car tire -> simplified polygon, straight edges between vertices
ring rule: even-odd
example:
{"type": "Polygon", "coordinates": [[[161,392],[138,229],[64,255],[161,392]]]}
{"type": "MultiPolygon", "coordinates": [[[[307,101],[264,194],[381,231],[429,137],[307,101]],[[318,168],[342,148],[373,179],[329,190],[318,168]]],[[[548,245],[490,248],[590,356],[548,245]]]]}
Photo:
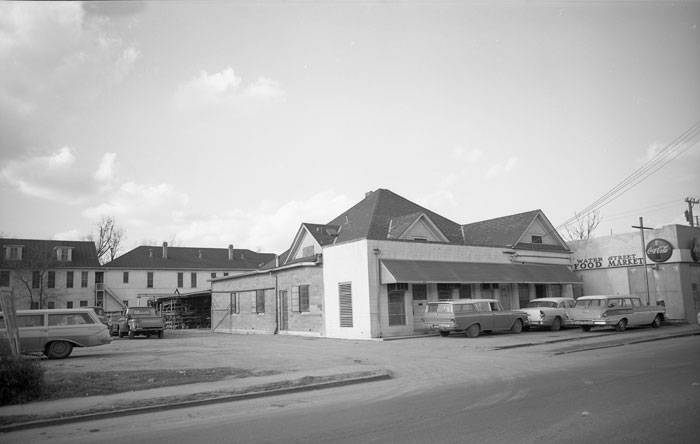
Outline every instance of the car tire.
{"type": "Polygon", "coordinates": [[[133,339],[135,335],[133,330],[129,329],[128,335],[129,339],[133,339]]]}
{"type": "Polygon", "coordinates": [[[473,324],[465,331],[465,335],[469,338],[475,338],[479,336],[480,334],[480,325],[478,324],[473,324]]]}
{"type": "Polygon", "coordinates": [[[627,320],[625,319],[621,319],[615,326],[615,330],[618,332],[623,332],[626,330],[627,324],[627,320]]]}
{"type": "Polygon", "coordinates": [[[511,328],[511,332],[514,333],[521,333],[523,329],[523,323],[521,319],[516,319],[511,328]]]}
{"type": "Polygon", "coordinates": [[[587,325],[583,325],[585,326],[581,326],[581,329],[585,332],[590,332],[592,327],[587,325]]]}
{"type": "Polygon", "coordinates": [[[50,359],[63,359],[67,357],[71,354],[73,348],[72,344],[66,341],[53,341],[46,346],[45,355],[50,359]]]}
{"type": "Polygon", "coordinates": [[[554,317],[556,318],[552,321],[552,325],[550,326],[550,330],[553,331],[558,331],[561,329],[562,321],[560,317],[554,317]]]}
{"type": "Polygon", "coordinates": [[[447,337],[449,335],[449,331],[440,331],[439,333],[441,337],[447,337]]]}
{"type": "Polygon", "coordinates": [[[657,315],[652,322],[651,325],[652,328],[658,328],[661,326],[662,320],[660,315],[657,315]]]}

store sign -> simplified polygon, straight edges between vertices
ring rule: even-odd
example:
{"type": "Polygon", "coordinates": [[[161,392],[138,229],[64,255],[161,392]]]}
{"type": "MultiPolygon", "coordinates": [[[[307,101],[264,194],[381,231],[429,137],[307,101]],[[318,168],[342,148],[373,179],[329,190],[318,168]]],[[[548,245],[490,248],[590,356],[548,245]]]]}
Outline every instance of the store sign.
{"type": "Polygon", "coordinates": [[[649,259],[655,262],[664,262],[668,260],[671,256],[673,252],[673,246],[667,241],[663,239],[653,239],[647,244],[646,249],[646,254],[649,259]]]}
{"type": "Polygon", "coordinates": [[[639,257],[635,254],[628,254],[626,255],[618,255],[605,257],[577,258],[575,263],[573,265],[573,271],[577,271],[593,269],[626,267],[644,265],[644,257],[639,257]]]}

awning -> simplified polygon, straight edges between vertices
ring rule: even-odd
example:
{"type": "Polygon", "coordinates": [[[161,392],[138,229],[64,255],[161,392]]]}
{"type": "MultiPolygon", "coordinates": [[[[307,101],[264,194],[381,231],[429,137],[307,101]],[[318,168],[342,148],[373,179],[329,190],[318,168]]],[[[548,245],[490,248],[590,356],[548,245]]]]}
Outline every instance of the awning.
{"type": "Polygon", "coordinates": [[[179,291],[169,294],[155,294],[149,295],[158,301],[166,299],[185,299],[199,297],[204,297],[211,296],[212,291],[208,289],[209,290],[202,290],[194,291],[187,293],[180,293],[179,291]]]}
{"type": "Polygon", "coordinates": [[[526,283],[549,284],[568,284],[581,283],[580,279],[564,265],[536,264],[508,264],[453,262],[402,260],[381,260],[381,284],[400,283],[526,283]]]}

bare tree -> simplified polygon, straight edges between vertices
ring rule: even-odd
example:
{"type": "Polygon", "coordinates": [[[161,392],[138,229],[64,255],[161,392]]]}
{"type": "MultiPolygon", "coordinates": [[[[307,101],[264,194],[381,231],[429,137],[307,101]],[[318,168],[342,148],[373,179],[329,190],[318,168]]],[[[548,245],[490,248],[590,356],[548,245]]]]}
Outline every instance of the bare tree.
{"type": "Polygon", "coordinates": [[[569,241],[586,240],[590,239],[601,221],[599,211],[595,211],[583,216],[581,214],[575,213],[576,219],[570,224],[564,227],[569,241]]]}
{"type": "Polygon", "coordinates": [[[106,263],[114,259],[117,255],[122,241],[124,237],[124,230],[116,225],[114,216],[103,216],[101,220],[96,226],[97,231],[96,235],[91,235],[87,238],[95,243],[97,255],[100,264],[106,263]]]}
{"type": "Polygon", "coordinates": [[[31,244],[24,248],[22,254],[22,260],[17,262],[6,262],[5,266],[15,270],[14,278],[20,282],[25,288],[30,300],[30,308],[36,301],[39,308],[45,308],[46,302],[44,298],[46,279],[45,279],[49,271],[57,267],[58,261],[55,250],[51,246],[40,244],[31,244]]]}

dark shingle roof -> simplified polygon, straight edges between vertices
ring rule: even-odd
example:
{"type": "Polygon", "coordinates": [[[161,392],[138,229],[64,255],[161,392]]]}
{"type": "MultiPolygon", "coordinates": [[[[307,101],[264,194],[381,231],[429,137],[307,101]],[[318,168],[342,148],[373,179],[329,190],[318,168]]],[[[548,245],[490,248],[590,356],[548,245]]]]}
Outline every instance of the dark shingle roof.
{"type": "Polygon", "coordinates": [[[462,238],[460,225],[444,217],[406,199],[388,190],[381,188],[366,194],[363,200],[331,221],[328,225],[336,225],[340,227],[337,242],[345,242],[364,238],[368,239],[379,240],[389,239],[389,228],[392,218],[405,223],[405,216],[416,215],[423,213],[438,227],[451,243],[462,244],[462,238]]]}
{"type": "Polygon", "coordinates": [[[337,232],[340,226],[336,225],[327,225],[307,223],[301,224],[306,227],[309,232],[320,245],[323,246],[333,243],[335,236],[332,234],[337,232]]]}
{"type": "Polygon", "coordinates": [[[29,239],[1,238],[2,250],[0,253],[0,267],[5,268],[23,268],[36,266],[37,261],[45,261],[50,258],[50,268],[78,268],[83,267],[88,268],[99,267],[100,265],[97,257],[95,245],[92,241],[73,241],[29,239]],[[23,246],[22,261],[5,260],[5,246],[23,246]],[[59,262],[53,259],[56,258],[55,247],[72,247],[72,257],[70,262],[59,262]]]}
{"type": "Polygon", "coordinates": [[[152,269],[209,269],[216,270],[241,269],[246,270],[259,268],[265,263],[274,259],[274,254],[266,253],[259,253],[246,249],[233,249],[233,259],[229,261],[229,249],[223,248],[167,247],[167,259],[163,258],[163,246],[140,246],[104,265],[107,268],[152,269]]]}
{"type": "Polygon", "coordinates": [[[534,219],[540,213],[540,209],[531,211],[487,220],[464,225],[463,228],[465,244],[479,246],[513,246],[518,240],[534,219]]]}

